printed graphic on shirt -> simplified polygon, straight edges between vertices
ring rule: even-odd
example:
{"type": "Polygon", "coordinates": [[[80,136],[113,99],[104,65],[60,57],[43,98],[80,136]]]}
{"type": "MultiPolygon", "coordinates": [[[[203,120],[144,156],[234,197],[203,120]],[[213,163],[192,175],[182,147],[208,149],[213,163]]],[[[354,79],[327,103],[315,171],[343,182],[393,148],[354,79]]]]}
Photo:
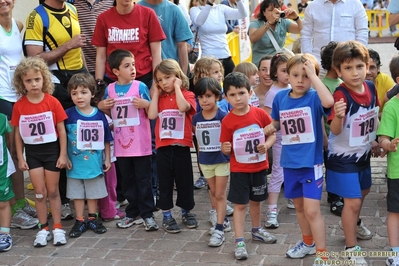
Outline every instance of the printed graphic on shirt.
{"type": "Polygon", "coordinates": [[[139,28],[124,29],[120,29],[116,27],[111,27],[113,28],[108,29],[108,42],[111,43],[128,43],[139,42],[139,28]]]}

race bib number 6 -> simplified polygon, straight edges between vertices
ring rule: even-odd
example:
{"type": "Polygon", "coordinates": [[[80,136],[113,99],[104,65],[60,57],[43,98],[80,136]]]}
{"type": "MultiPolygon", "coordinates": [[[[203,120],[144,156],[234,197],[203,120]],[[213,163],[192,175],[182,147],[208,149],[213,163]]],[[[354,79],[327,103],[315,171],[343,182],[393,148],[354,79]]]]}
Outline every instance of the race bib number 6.
{"type": "Polygon", "coordinates": [[[40,114],[28,115],[21,115],[19,123],[19,127],[21,136],[25,144],[32,144],[30,145],[39,144],[53,142],[57,140],[53,118],[52,112],[45,112],[40,114]]]}
{"type": "Polygon", "coordinates": [[[221,127],[221,122],[219,121],[208,121],[204,122],[198,122],[196,125],[196,135],[198,143],[199,151],[204,152],[213,152],[220,151],[221,149],[220,137],[221,127]]]}

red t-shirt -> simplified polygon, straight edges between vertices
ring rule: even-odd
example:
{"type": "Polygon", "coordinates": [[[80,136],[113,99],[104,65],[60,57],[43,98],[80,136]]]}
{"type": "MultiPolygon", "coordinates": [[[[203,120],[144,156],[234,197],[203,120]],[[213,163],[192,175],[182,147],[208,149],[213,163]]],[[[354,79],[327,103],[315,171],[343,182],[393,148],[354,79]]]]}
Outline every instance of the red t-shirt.
{"type": "MultiPolygon", "coordinates": [[[[116,49],[125,49],[131,51],[135,57],[136,73],[137,78],[149,73],[152,71],[152,58],[151,54],[150,43],[164,40],[166,37],[155,13],[152,9],[139,5],[134,5],[133,11],[128,14],[120,14],[116,11],[116,7],[113,7],[99,15],[97,21],[91,43],[97,47],[106,47],[107,59],[109,54],[116,49]]],[[[106,73],[111,79],[116,80],[118,79],[112,72],[107,62],[106,67],[106,73]]]]}
{"type": "Polygon", "coordinates": [[[220,140],[221,143],[226,142],[230,142],[232,145],[232,149],[230,157],[230,168],[231,172],[251,173],[255,173],[269,168],[268,160],[262,162],[249,164],[245,164],[237,162],[234,152],[233,141],[233,134],[238,130],[249,126],[254,125],[254,127],[263,128],[273,122],[269,114],[267,114],[265,110],[255,107],[250,106],[250,111],[246,114],[242,116],[235,115],[234,113],[230,112],[222,121],[221,133],[220,140]]]}
{"type": "Polygon", "coordinates": [[[45,92],[43,100],[39,103],[31,103],[26,96],[22,96],[15,104],[13,108],[11,124],[14,126],[19,127],[20,115],[30,115],[42,113],[46,112],[51,111],[53,116],[54,126],[57,132],[56,125],[61,122],[67,119],[67,116],[62,106],[58,100],[54,97],[45,92]]]}
{"type": "MultiPolygon", "coordinates": [[[[182,146],[193,147],[192,136],[192,119],[196,111],[196,105],[195,96],[193,92],[186,90],[182,90],[182,93],[185,99],[191,106],[190,110],[185,113],[184,126],[184,135],[183,139],[160,139],[160,120],[158,116],[156,123],[155,129],[156,143],[156,148],[164,147],[165,146],[178,145],[182,146]]],[[[160,113],[165,110],[169,109],[173,109],[178,110],[176,99],[176,95],[174,94],[172,95],[164,94],[159,97],[158,106],[158,112],[160,113]]]]}

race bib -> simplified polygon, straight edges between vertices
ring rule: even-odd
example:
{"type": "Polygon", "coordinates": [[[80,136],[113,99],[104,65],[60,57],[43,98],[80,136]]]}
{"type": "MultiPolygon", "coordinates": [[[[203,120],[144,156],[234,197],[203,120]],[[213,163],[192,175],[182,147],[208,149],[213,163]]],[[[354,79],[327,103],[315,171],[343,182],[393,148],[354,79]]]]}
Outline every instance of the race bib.
{"type": "Polygon", "coordinates": [[[9,69],[8,74],[9,72],[9,83],[11,87],[11,89],[15,91],[15,88],[12,81],[13,81],[14,74],[15,72],[16,66],[10,66],[9,69]]]}
{"type": "Polygon", "coordinates": [[[253,129],[251,130],[247,130],[242,132],[238,132],[233,134],[233,142],[234,152],[237,162],[247,164],[258,163],[266,160],[266,154],[259,154],[257,147],[260,144],[265,142],[265,138],[264,134],[263,129],[253,129]]]}
{"type": "Polygon", "coordinates": [[[379,108],[378,106],[370,110],[366,110],[353,115],[350,124],[350,131],[349,144],[351,147],[362,146],[367,144],[371,142],[376,139],[376,134],[378,122],[378,116],[379,108]]]}
{"type": "Polygon", "coordinates": [[[303,107],[299,108],[281,111],[279,112],[280,116],[280,129],[282,136],[282,145],[291,145],[296,144],[311,143],[315,141],[314,131],[313,130],[312,115],[310,107],[303,107]]]}
{"type": "Polygon", "coordinates": [[[82,150],[104,150],[104,128],[103,121],[100,120],[92,121],[77,120],[77,149],[82,150]]]}
{"type": "Polygon", "coordinates": [[[21,115],[19,123],[19,128],[21,136],[25,144],[30,144],[32,145],[48,143],[56,141],[57,139],[52,112],[45,112],[41,113],[32,115],[21,115]]]}
{"type": "Polygon", "coordinates": [[[137,108],[135,108],[132,102],[132,101],[134,97],[122,97],[120,98],[114,98],[115,102],[114,106],[111,110],[112,120],[113,118],[114,126],[116,127],[135,126],[140,125],[139,113],[137,108]]]}
{"type": "Polygon", "coordinates": [[[12,174],[16,172],[15,166],[11,156],[8,149],[7,150],[8,161],[7,170],[7,177],[10,177],[12,174]]]}
{"type": "Polygon", "coordinates": [[[220,151],[221,149],[220,137],[221,127],[221,122],[219,121],[209,121],[205,122],[198,122],[196,125],[196,136],[200,152],[213,152],[220,151]]]}
{"type": "Polygon", "coordinates": [[[1,167],[4,163],[4,162],[3,153],[4,155],[3,151],[4,147],[3,145],[4,145],[3,141],[3,137],[0,136],[0,165],[1,167]]]}
{"type": "Polygon", "coordinates": [[[250,98],[248,103],[250,103],[248,104],[255,107],[259,107],[259,98],[255,95],[257,94],[253,93],[252,94],[250,98]]]}
{"type": "Polygon", "coordinates": [[[159,133],[160,139],[183,139],[184,137],[184,129],[185,117],[185,113],[178,111],[180,110],[172,109],[166,109],[159,114],[159,119],[160,123],[159,127],[160,135],[159,133]]]}

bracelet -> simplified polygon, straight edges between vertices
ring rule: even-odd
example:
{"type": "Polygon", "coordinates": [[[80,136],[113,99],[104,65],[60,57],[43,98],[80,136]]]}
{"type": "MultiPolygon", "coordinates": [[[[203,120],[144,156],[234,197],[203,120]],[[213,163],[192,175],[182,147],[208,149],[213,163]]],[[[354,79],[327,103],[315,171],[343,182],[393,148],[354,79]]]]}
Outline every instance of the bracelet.
{"type": "Polygon", "coordinates": [[[292,20],[295,21],[295,22],[299,20],[300,18],[301,17],[297,16],[298,17],[292,20]]]}

